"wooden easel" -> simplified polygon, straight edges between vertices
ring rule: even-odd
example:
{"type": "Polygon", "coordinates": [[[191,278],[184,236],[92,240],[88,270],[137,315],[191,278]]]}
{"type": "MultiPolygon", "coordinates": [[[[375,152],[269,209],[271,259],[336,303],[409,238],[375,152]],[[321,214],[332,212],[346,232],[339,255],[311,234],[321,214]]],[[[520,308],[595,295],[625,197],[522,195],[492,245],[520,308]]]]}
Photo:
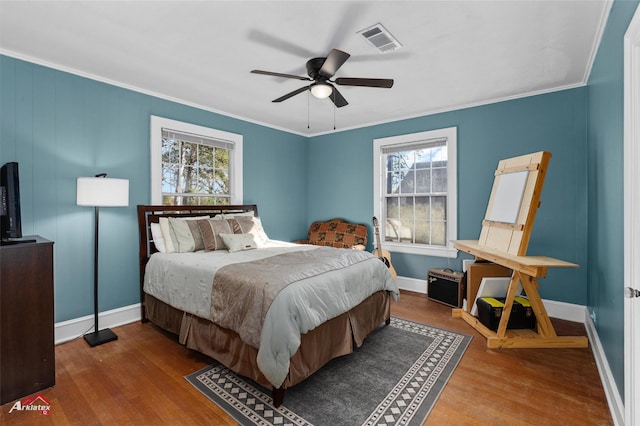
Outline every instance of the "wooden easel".
{"type": "Polygon", "coordinates": [[[486,260],[513,270],[501,319],[497,331],[492,331],[481,323],[478,319],[462,309],[453,309],[452,317],[461,318],[487,338],[487,347],[492,348],[533,348],[588,347],[588,339],[584,336],[557,336],[538,292],[538,278],[545,278],[548,268],[555,267],[574,268],[578,265],[544,256],[527,256],[526,254],[537,209],[540,203],[540,197],[548,164],[552,154],[543,151],[500,161],[495,174],[493,187],[479,240],[462,240],[454,241],[455,247],[480,259],[486,260]],[[537,331],[525,329],[506,329],[511,312],[519,282],[528,297],[537,320],[537,331]]]}

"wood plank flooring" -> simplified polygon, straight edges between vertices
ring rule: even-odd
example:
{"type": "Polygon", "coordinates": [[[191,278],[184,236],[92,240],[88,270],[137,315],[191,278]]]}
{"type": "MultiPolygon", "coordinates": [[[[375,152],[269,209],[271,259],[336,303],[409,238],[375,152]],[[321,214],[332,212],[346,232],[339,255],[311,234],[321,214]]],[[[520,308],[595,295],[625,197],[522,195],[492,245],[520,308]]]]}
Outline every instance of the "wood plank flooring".
{"type": "MultiPolygon", "coordinates": [[[[0,425],[162,425],[235,425],[234,421],[185,381],[184,376],[209,364],[209,358],[180,346],[172,336],[147,323],[137,322],[113,329],[120,338],[116,341],[90,349],[81,337],[56,347],[56,386],[39,393],[51,403],[51,413],[47,416],[32,412],[9,412],[14,402],[0,406],[0,425]]],[[[591,349],[487,349],[485,339],[463,321],[451,317],[451,308],[431,301],[421,294],[403,292],[399,303],[392,304],[392,315],[472,335],[472,341],[424,425],[612,425],[612,421],[591,349]]],[[[586,335],[583,324],[552,320],[559,335],[586,335]]]]}

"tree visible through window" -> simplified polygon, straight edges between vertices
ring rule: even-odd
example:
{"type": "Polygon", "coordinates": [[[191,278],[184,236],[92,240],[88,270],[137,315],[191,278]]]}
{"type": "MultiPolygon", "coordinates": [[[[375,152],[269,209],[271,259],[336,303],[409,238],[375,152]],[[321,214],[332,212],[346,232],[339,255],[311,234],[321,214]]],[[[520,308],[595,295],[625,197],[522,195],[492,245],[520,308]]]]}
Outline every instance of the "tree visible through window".
{"type": "Polygon", "coordinates": [[[218,205],[230,203],[230,180],[229,149],[224,147],[212,146],[203,139],[201,143],[193,142],[183,135],[168,131],[163,131],[162,146],[162,196],[164,205],[218,205]]]}
{"type": "Polygon", "coordinates": [[[386,154],[386,186],[385,190],[386,206],[386,216],[385,241],[392,241],[445,246],[447,239],[446,223],[447,219],[446,211],[447,185],[447,148],[445,142],[440,142],[423,148],[393,152],[386,154]]]}
{"type": "Polygon", "coordinates": [[[456,231],[457,214],[456,209],[456,128],[443,129],[374,140],[374,213],[380,220],[385,249],[392,251],[450,257],[454,257],[457,253],[450,242],[457,238],[456,231]]]}
{"type": "Polygon", "coordinates": [[[151,200],[153,204],[174,205],[219,205],[242,204],[242,136],[240,135],[200,126],[159,117],[151,116],[151,200]]]}

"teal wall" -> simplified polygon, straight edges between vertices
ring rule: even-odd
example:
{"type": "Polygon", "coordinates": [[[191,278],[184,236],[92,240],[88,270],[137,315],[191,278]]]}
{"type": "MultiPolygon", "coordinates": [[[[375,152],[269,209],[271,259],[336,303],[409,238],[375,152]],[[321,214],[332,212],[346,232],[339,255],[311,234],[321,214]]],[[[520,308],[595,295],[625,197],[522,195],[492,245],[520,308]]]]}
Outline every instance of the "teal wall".
{"type": "MultiPolygon", "coordinates": [[[[373,210],[373,139],[454,126],[458,128],[458,239],[478,239],[493,181],[493,175],[499,160],[542,150],[551,152],[552,156],[528,252],[532,255],[547,255],[579,264],[581,268],[550,270],[540,289],[544,298],[585,305],[587,300],[586,286],[587,198],[586,171],[586,87],[515,100],[314,137],[309,142],[309,178],[308,221],[337,217],[370,224],[373,210]]],[[[456,259],[433,258],[392,252],[392,263],[400,276],[425,279],[427,270],[434,267],[451,267],[460,270],[462,254],[456,259]]]]}
{"type": "MultiPolygon", "coordinates": [[[[137,232],[135,205],[149,202],[149,115],[156,115],[242,134],[244,138],[244,202],[258,204],[267,233],[274,239],[291,240],[303,237],[310,221],[335,217],[370,224],[373,208],[372,168],[373,164],[372,139],[453,126],[458,127],[458,239],[477,239],[493,181],[492,173],[500,159],[542,150],[551,151],[552,156],[528,253],[546,255],[580,264],[578,269],[550,270],[540,289],[543,298],[589,306],[619,391],[623,395],[623,191],[623,82],[622,38],[638,2],[615,0],[590,79],[585,87],[307,138],[146,95],[0,55],[0,162],[19,161],[21,170],[23,225],[24,234],[38,234],[55,241],[55,322],[92,314],[92,285],[93,209],[75,206],[75,179],[101,172],[130,180],[130,207],[101,209],[100,311],[138,303],[137,232]]],[[[423,279],[429,267],[460,267],[462,256],[450,260],[392,253],[394,265],[401,276],[423,279]]]]}
{"type": "Polygon", "coordinates": [[[588,274],[587,287],[588,301],[587,305],[595,325],[620,394],[624,396],[624,302],[623,298],[624,278],[624,239],[623,216],[624,199],[623,188],[624,124],[624,96],[623,37],[637,7],[638,1],[615,1],[588,83],[588,110],[587,179],[589,191],[588,210],[588,274]]]}
{"type": "Polygon", "coordinates": [[[93,311],[93,208],[75,206],[76,178],[106,172],[111,177],[130,179],[130,205],[126,208],[103,208],[100,212],[100,311],[139,303],[138,270],[138,234],[135,205],[150,203],[150,114],[242,134],[244,138],[244,202],[257,204],[267,233],[273,238],[287,240],[297,238],[306,228],[306,161],[308,145],[306,138],[120,88],[0,55],[0,164],[18,160],[20,168],[23,234],[37,234],[54,241],[55,297],[55,322],[91,315],[93,311]]]}

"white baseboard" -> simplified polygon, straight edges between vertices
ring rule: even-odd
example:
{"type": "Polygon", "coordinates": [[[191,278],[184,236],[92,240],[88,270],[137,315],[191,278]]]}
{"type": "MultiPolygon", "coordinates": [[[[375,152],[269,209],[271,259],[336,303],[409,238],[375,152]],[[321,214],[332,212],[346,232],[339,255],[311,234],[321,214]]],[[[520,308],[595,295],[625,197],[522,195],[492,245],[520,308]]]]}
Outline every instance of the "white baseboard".
{"type": "Polygon", "coordinates": [[[398,276],[396,280],[397,285],[401,290],[405,290],[420,293],[427,294],[427,285],[426,280],[422,279],[418,279],[398,276]]]}
{"type": "MultiPolygon", "coordinates": [[[[91,315],[61,322],[55,324],[55,344],[63,343],[72,340],[92,331],[94,327],[94,315],[91,315]]],[[[141,314],[140,303],[99,313],[99,329],[111,328],[137,321],[141,319],[141,314]]]]}
{"type": "MultiPolygon", "coordinates": [[[[543,303],[548,314],[551,317],[574,322],[585,323],[585,318],[587,315],[587,311],[585,306],[543,299],[543,303]]],[[[405,290],[420,293],[427,294],[427,289],[426,280],[413,278],[403,277],[398,276],[396,281],[398,286],[401,290],[405,290]]]]}
{"type": "Polygon", "coordinates": [[[543,304],[549,317],[556,318],[568,321],[583,323],[584,325],[587,314],[586,306],[550,300],[543,299],[543,304]]]}
{"type": "Polygon", "coordinates": [[[615,425],[622,426],[625,424],[624,417],[624,403],[619,392],[612,374],[598,335],[597,331],[593,322],[585,309],[585,326],[598,370],[613,421],[615,425]]]}

